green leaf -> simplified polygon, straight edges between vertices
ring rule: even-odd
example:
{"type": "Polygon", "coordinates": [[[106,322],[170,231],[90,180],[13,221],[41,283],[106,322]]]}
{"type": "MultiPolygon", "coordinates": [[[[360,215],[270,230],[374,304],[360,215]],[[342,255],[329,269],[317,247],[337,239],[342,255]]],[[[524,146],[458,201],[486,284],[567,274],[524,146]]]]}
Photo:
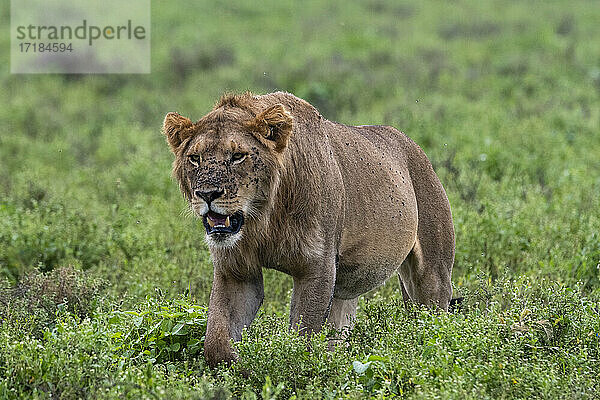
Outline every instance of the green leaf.
{"type": "Polygon", "coordinates": [[[188,330],[184,328],[185,324],[186,323],[177,323],[173,328],[171,332],[172,335],[186,335],[188,332],[188,330]]]}
{"type": "Polygon", "coordinates": [[[161,323],[161,328],[165,334],[170,333],[172,329],[173,325],[173,321],[169,319],[163,319],[161,323]]]}
{"type": "Polygon", "coordinates": [[[388,359],[390,358],[376,355],[370,355],[367,359],[367,361],[374,361],[387,362],[390,360],[388,359]]]}
{"type": "Polygon", "coordinates": [[[354,361],[353,364],[353,368],[356,373],[360,375],[364,374],[369,368],[371,364],[371,362],[364,363],[364,364],[359,361],[354,361]]]}
{"type": "Polygon", "coordinates": [[[139,328],[141,325],[143,321],[143,316],[137,316],[133,318],[133,322],[135,326],[139,328]]]}

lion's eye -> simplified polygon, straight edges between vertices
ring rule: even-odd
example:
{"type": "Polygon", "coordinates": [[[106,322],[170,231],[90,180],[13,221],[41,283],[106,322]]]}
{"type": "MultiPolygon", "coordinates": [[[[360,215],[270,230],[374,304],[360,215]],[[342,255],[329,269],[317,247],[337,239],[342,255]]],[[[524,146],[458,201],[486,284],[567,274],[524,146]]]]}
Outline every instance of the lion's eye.
{"type": "Polygon", "coordinates": [[[188,156],[188,158],[192,164],[196,165],[197,167],[201,160],[201,159],[200,155],[196,154],[192,154],[188,156]]]}
{"type": "Polygon", "coordinates": [[[241,162],[242,161],[246,158],[247,154],[237,152],[233,154],[231,158],[232,162],[237,163],[241,162]]]}

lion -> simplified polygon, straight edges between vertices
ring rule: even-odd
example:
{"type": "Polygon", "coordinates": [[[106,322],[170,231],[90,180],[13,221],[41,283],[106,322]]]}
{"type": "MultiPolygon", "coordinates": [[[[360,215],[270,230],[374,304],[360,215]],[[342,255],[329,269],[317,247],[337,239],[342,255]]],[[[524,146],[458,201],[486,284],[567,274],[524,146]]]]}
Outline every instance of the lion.
{"type": "Polygon", "coordinates": [[[290,275],[293,279],[289,324],[304,334],[318,331],[327,323],[339,330],[352,328],[359,296],[379,286],[397,271],[404,300],[447,311],[452,295],[451,274],[454,260],[455,238],[450,205],[444,189],[424,152],[415,142],[393,127],[372,125],[348,126],[325,119],[311,104],[289,93],[277,92],[264,95],[225,94],[210,112],[194,123],[188,118],[172,112],[164,118],[163,132],[174,155],[173,172],[183,195],[204,226],[206,240],[214,266],[214,276],[210,295],[204,353],[209,365],[235,361],[237,357],[230,340],[240,341],[243,328],[250,325],[263,301],[262,268],[271,268],[290,275]]]}

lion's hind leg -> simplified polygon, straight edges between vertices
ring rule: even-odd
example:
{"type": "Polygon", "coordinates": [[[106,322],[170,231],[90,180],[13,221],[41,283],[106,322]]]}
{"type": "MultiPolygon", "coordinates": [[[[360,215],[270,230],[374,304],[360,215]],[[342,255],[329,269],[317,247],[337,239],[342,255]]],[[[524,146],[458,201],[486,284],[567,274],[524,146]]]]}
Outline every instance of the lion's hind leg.
{"type": "Polygon", "coordinates": [[[405,302],[409,299],[416,303],[439,308],[447,310],[452,296],[451,275],[451,271],[453,259],[453,255],[447,254],[446,257],[440,257],[439,250],[432,246],[425,251],[418,238],[415,246],[401,266],[398,272],[405,302]]]}
{"type": "Polygon", "coordinates": [[[337,330],[351,329],[355,320],[358,302],[358,297],[351,299],[340,299],[334,297],[332,301],[328,321],[331,326],[337,330]]]}
{"type": "Polygon", "coordinates": [[[449,201],[443,188],[429,161],[420,148],[413,143],[413,147],[409,152],[409,170],[417,203],[418,223],[415,245],[400,267],[399,273],[408,295],[414,302],[447,310],[452,296],[451,273],[454,261],[454,231],[449,201]]]}
{"type": "Polygon", "coordinates": [[[336,336],[329,340],[329,348],[331,351],[336,344],[343,341],[354,325],[358,302],[358,297],[347,300],[333,297],[328,320],[327,320],[330,327],[340,332],[336,336]]]}

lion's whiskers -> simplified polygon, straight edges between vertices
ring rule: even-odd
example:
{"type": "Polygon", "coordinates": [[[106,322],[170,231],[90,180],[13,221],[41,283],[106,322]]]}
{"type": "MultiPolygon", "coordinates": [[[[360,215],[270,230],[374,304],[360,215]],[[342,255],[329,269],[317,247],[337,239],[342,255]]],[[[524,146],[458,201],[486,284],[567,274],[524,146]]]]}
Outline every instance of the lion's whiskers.
{"type": "Polygon", "coordinates": [[[191,206],[188,205],[188,206],[182,209],[180,213],[181,216],[186,219],[192,219],[196,217],[194,211],[191,206]]]}

